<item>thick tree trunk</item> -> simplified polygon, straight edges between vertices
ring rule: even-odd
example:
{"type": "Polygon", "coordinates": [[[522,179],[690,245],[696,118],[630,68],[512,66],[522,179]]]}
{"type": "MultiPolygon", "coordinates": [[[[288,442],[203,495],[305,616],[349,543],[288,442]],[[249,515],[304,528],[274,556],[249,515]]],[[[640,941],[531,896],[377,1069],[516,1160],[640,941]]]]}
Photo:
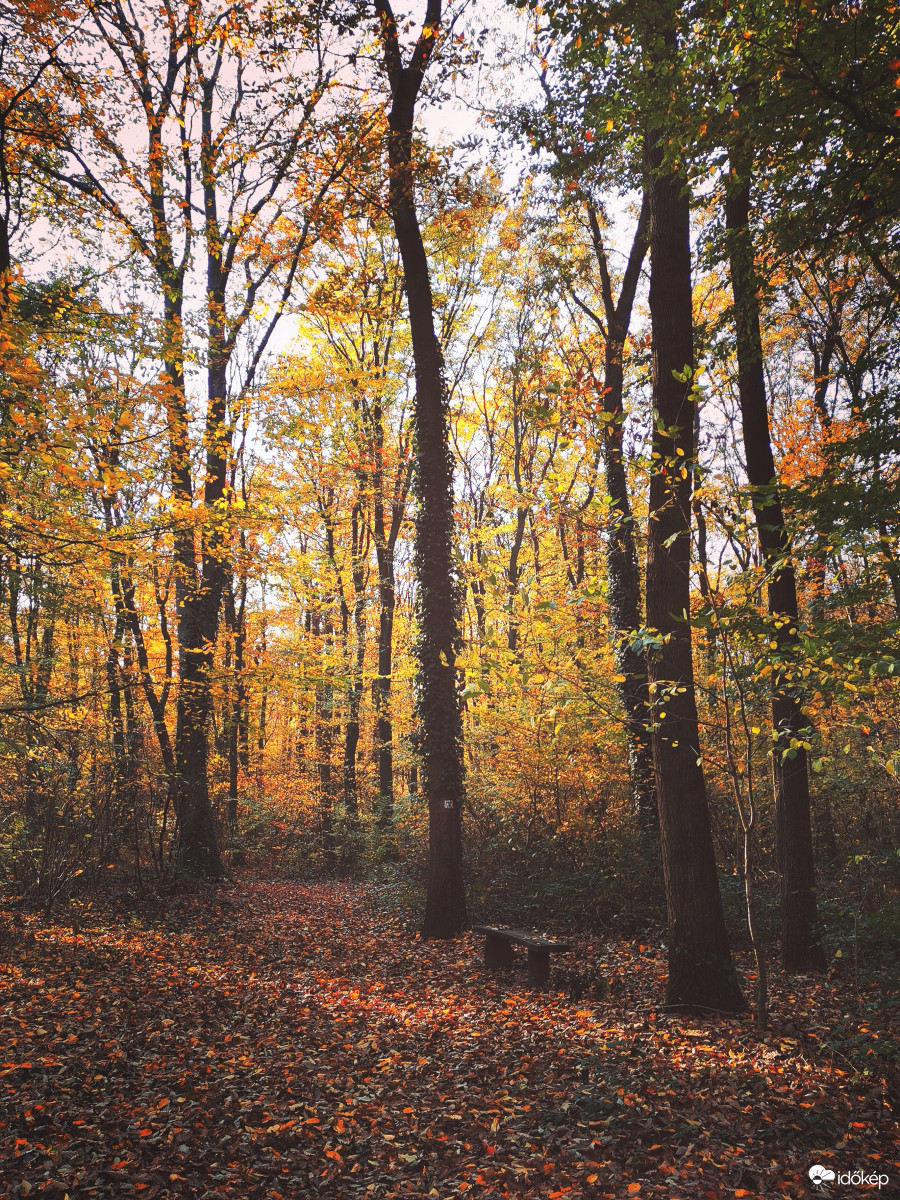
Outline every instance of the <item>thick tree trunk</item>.
{"type": "MultiPolygon", "coordinates": [[[[207,368],[208,396],[205,437],[205,476],[202,495],[206,523],[201,531],[201,559],[199,573],[195,559],[193,523],[176,531],[176,597],[178,604],[179,689],[176,709],[175,766],[172,795],[176,817],[175,860],[188,873],[216,876],[222,873],[215,817],[209,793],[208,772],[208,742],[212,713],[211,675],[220,610],[225,584],[225,552],[219,507],[224,499],[227,461],[226,402],[226,359],[221,350],[221,325],[225,308],[221,285],[211,264],[208,270],[207,292],[210,310],[210,361],[207,368]]],[[[170,434],[174,490],[181,504],[192,504],[192,491],[185,411],[179,406],[170,434]]],[[[178,362],[170,371],[175,394],[184,397],[184,374],[178,362]]],[[[180,338],[181,318],[179,310],[176,325],[180,338]]]]}
{"type": "Polygon", "coordinates": [[[209,794],[208,777],[208,743],[213,704],[210,684],[217,609],[210,613],[211,597],[194,595],[185,600],[178,624],[180,670],[178,700],[176,711],[175,762],[172,797],[176,818],[175,859],[183,869],[192,874],[215,876],[222,872],[215,817],[209,794]]]}
{"type": "Polygon", "coordinates": [[[459,637],[457,585],[453,560],[453,469],[449,442],[448,397],[441,349],[436,335],[429,266],[415,208],[412,133],[416,98],[441,20],[440,0],[429,0],[424,26],[409,67],[403,67],[394,15],[386,0],[376,0],[392,101],[389,117],[388,151],[390,208],[403,266],[415,368],[416,391],[414,411],[415,465],[414,481],[418,503],[415,544],[419,629],[417,652],[419,667],[418,713],[424,790],[429,810],[429,867],[422,933],[424,937],[450,937],[467,927],[467,914],[462,868],[461,820],[464,786],[461,713],[456,686],[456,649],[459,637]]]}
{"type": "MultiPolygon", "coordinates": [[[[650,486],[646,596],[647,624],[659,634],[659,642],[649,655],[650,692],[655,707],[652,740],[668,918],[668,983],[666,1000],[669,1005],[695,1005],[735,1012],[746,1008],[730,955],[718,881],[701,756],[693,670],[690,617],[691,505],[694,448],[693,340],[689,198],[684,178],[663,163],[663,137],[657,132],[648,138],[647,173],[651,213],[651,265],[652,385],[655,414],[652,443],[653,465],[650,486]]],[[[671,52],[675,54],[673,26],[667,32],[671,52]]]]}
{"type": "Polygon", "coordinates": [[[348,694],[349,705],[348,716],[345,726],[343,772],[343,786],[345,813],[352,826],[357,824],[359,815],[358,802],[358,786],[356,770],[356,759],[360,735],[359,715],[361,696],[354,683],[348,694]]]}
{"type": "Polygon", "coordinates": [[[768,580],[768,605],[778,656],[783,665],[772,673],[773,769],[776,828],[776,854],[781,884],[782,964],[786,971],[825,970],[826,962],[818,931],[807,750],[799,744],[809,739],[809,723],[802,712],[798,691],[790,678],[798,644],[798,601],[791,542],[784,520],[770,435],[753,247],[750,226],[750,184],[748,163],[732,164],[742,174],[734,180],[725,202],[729,260],[734,303],[739,393],[747,471],[756,526],[768,580]]]}

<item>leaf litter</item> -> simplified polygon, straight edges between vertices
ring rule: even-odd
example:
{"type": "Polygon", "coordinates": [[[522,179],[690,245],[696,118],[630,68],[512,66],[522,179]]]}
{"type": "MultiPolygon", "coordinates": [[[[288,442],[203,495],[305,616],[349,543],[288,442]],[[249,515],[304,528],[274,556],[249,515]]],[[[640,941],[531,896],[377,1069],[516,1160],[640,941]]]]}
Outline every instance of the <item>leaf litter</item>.
{"type": "Polygon", "coordinates": [[[663,954],[633,943],[577,942],[572,958],[600,971],[607,985],[601,1001],[571,1000],[565,989],[530,990],[523,969],[496,972],[483,967],[479,937],[424,943],[379,909],[377,891],[353,885],[237,884],[216,898],[188,897],[142,925],[100,920],[82,932],[34,918],[0,967],[0,1183],[9,1197],[197,1197],[203,1200],[413,1197],[700,1198],[814,1195],[809,1166],[900,1176],[900,1102],[896,981],[877,977],[862,998],[847,977],[775,981],[772,1030],[760,1035],[746,1019],[660,1012],[665,966],[663,954]]]}

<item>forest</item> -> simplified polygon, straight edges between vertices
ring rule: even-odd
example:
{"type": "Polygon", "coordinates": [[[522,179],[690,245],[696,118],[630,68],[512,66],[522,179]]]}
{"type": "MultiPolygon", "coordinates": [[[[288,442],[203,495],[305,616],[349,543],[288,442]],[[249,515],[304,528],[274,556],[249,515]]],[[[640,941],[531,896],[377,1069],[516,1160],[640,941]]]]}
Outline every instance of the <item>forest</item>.
{"type": "Polygon", "coordinates": [[[894,0],[409,0],[0,0],[0,1058],[0,1176],[11,1196],[388,1197],[805,1196],[900,1177],[900,18],[894,0]]]}

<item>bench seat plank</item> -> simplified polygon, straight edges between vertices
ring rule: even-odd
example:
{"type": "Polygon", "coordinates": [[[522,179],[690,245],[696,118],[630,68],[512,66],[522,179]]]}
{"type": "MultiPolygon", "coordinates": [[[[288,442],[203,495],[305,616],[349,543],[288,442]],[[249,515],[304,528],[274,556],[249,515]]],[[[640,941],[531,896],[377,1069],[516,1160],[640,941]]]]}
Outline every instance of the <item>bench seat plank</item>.
{"type": "Polygon", "coordinates": [[[551,952],[565,952],[573,949],[571,944],[541,937],[536,937],[523,931],[497,926],[473,926],[471,931],[485,935],[484,960],[488,967],[510,967],[514,962],[512,943],[521,944],[527,948],[529,980],[535,986],[543,986],[549,980],[551,952]]]}
{"type": "Polygon", "coordinates": [[[572,950],[572,944],[541,937],[537,937],[524,931],[498,926],[472,926],[472,932],[504,939],[530,948],[564,952],[572,950]]]}

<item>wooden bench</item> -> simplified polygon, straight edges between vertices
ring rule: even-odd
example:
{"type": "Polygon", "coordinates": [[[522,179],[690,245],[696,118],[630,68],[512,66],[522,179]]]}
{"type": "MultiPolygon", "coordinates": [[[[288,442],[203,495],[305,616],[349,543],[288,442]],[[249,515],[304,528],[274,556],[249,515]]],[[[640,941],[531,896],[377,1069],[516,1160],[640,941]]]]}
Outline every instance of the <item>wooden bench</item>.
{"type": "Polygon", "coordinates": [[[488,967],[509,966],[514,964],[513,943],[527,947],[529,982],[535,986],[543,986],[549,978],[551,953],[562,953],[572,950],[571,944],[539,937],[522,931],[500,926],[472,926],[472,932],[485,935],[484,962],[488,967]]]}

